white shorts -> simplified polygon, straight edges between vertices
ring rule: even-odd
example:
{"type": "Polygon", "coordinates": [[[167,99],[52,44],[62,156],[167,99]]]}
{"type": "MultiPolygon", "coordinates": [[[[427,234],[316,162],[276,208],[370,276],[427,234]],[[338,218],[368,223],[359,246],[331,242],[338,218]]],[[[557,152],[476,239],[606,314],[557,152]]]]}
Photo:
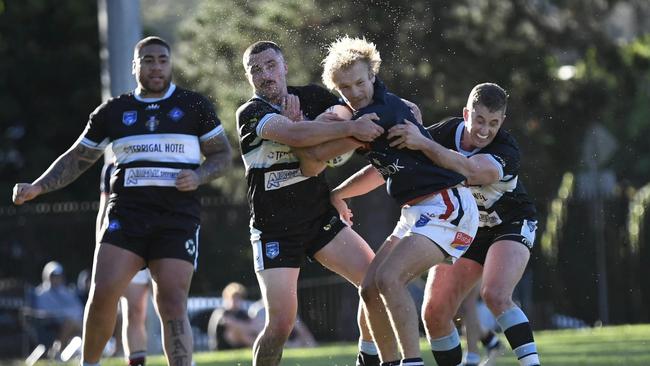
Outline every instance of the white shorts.
{"type": "Polygon", "coordinates": [[[148,284],[150,280],[150,273],[148,269],[143,269],[136,273],[136,275],[132,278],[131,283],[132,284],[142,284],[140,285],[148,284]]]}
{"type": "Polygon", "coordinates": [[[441,191],[413,205],[404,205],[401,210],[401,216],[391,235],[401,239],[408,234],[415,233],[425,236],[433,241],[455,261],[468,249],[476,234],[478,228],[479,216],[476,202],[469,188],[462,186],[456,186],[441,191]]]}

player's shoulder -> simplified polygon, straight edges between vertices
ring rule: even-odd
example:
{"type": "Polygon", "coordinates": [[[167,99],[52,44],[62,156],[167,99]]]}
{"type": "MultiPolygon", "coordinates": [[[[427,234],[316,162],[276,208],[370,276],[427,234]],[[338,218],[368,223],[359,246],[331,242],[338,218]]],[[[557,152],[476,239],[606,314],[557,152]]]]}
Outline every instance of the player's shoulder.
{"type": "Polygon", "coordinates": [[[287,89],[290,94],[305,95],[334,95],[329,90],[322,86],[314,83],[309,83],[311,84],[296,86],[288,86],[287,89]]]}
{"type": "Polygon", "coordinates": [[[427,127],[430,132],[436,132],[441,133],[455,131],[459,124],[463,123],[463,117],[448,117],[444,119],[427,127]]]}
{"type": "Polygon", "coordinates": [[[502,128],[500,128],[490,146],[491,147],[495,148],[510,149],[519,152],[519,146],[515,138],[507,131],[502,128]]]}
{"type": "Polygon", "coordinates": [[[264,115],[270,113],[277,113],[277,111],[270,105],[264,101],[254,97],[249,100],[243,104],[237,109],[236,114],[236,118],[238,122],[247,120],[253,118],[260,118],[264,115]]]}

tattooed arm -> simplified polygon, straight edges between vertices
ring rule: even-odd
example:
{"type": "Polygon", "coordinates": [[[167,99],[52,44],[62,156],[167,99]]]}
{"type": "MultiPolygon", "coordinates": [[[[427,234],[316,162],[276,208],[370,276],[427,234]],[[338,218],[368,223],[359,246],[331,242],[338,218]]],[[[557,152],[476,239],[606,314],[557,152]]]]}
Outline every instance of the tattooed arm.
{"type": "Polygon", "coordinates": [[[180,191],[189,191],[196,190],[199,185],[207,183],[221,176],[226,169],[231,165],[232,155],[231,148],[226,135],[223,133],[201,142],[201,151],[206,158],[196,170],[181,170],[176,180],[176,188],[180,191]]]}
{"type": "Polygon", "coordinates": [[[16,205],[20,205],[27,201],[31,200],[42,194],[47,193],[65,187],[76,179],[102,156],[104,150],[88,148],[80,143],[81,137],[68,150],[52,163],[50,167],[36,180],[32,183],[19,183],[14,186],[13,193],[13,201],[16,205]]]}

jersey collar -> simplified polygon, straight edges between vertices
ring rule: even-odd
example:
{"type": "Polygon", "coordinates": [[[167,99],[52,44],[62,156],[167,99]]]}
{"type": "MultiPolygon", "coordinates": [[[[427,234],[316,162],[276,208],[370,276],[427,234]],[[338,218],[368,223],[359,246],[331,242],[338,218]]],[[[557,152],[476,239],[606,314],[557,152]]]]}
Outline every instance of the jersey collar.
{"type": "Polygon", "coordinates": [[[461,121],[458,125],[456,129],[455,140],[456,148],[458,152],[465,156],[470,156],[475,154],[481,149],[479,148],[475,148],[475,149],[471,151],[467,151],[461,148],[461,141],[464,131],[465,125],[464,127],[465,123],[464,119],[461,119],[461,121]]]}
{"type": "Polygon", "coordinates": [[[266,103],[275,109],[280,112],[282,112],[282,109],[280,105],[278,105],[274,104],[262,97],[257,94],[254,94],[253,98],[256,99],[258,99],[266,103]]]}
{"type": "Polygon", "coordinates": [[[140,102],[149,103],[157,102],[168,98],[172,95],[176,88],[175,84],[171,82],[166,94],[159,98],[144,98],[139,96],[141,90],[139,87],[135,89],[134,94],[134,98],[140,102]]]}

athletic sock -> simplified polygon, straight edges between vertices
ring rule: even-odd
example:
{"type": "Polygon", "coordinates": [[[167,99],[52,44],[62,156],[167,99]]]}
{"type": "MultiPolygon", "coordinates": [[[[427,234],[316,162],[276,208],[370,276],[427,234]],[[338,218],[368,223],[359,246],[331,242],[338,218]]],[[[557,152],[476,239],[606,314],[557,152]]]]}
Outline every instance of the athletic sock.
{"type": "Polygon", "coordinates": [[[128,357],[128,365],[131,366],[145,366],[146,360],[146,351],[139,351],[135,352],[132,352],[128,357]]]}
{"type": "Polygon", "coordinates": [[[100,363],[99,362],[95,363],[83,362],[81,362],[81,366],[100,366],[100,363]]]}
{"type": "Polygon", "coordinates": [[[510,345],[518,359],[521,366],[533,366],[540,365],[539,357],[537,351],[531,327],[528,319],[521,309],[515,306],[497,317],[497,322],[502,329],[510,345]]]}
{"type": "Polygon", "coordinates": [[[400,360],[394,360],[392,361],[382,362],[380,366],[400,366],[401,362],[400,360]]]}
{"type": "Polygon", "coordinates": [[[423,359],[421,358],[409,358],[407,359],[402,359],[400,365],[403,366],[424,366],[423,359]]]}
{"type": "Polygon", "coordinates": [[[380,366],[380,361],[375,343],[371,341],[359,340],[359,352],[356,365],[359,366],[380,366]]]}
{"type": "Polygon", "coordinates": [[[479,354],[471,352],[468,352],[464,355],[463,360],[463,365],[466,366],[478,366],[481,360],[481,358],[479,354]]]}
{"type": "Polygon", "coordinates": [[[483,337],[480,340],[483,345],[486,349],[491,349],[498,345],[499,341],[498,337],[494,331],[490,330],[489,330],[487,334],[483,337]]]}
{"type": "Polygon", "coordinates": [[[462,361],[462,351],[459,334],[455,327],[449,335],[435,339],[429,339],[433,355],[438,365],[439,366],[458,366],[462,361]]]}

